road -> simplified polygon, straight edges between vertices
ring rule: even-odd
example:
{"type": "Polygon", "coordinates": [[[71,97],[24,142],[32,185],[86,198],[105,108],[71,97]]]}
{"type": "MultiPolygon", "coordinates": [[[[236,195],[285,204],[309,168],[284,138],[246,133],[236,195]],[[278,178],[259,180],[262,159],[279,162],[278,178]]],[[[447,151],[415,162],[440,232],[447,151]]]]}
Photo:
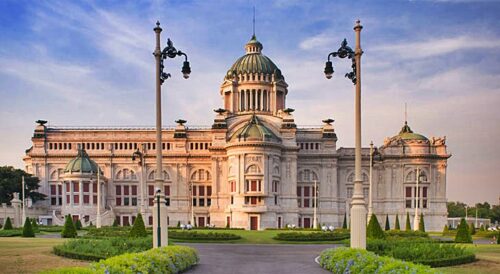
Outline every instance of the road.
{"type": "Polygon", "coordinates": [[[188,244],[183,243],[182,245],[191,246],[198,250],[201,262],[187,273],[194,273],[241,274],[246,273],[264,274],[268,273],[277,274],[283,273],[290,274],[324,274],[329,272],[321,268],[314,260],[323,249],[334,247],[334,245],[288,245],[284,244],[268,245],[228,244],[188,244]]]}

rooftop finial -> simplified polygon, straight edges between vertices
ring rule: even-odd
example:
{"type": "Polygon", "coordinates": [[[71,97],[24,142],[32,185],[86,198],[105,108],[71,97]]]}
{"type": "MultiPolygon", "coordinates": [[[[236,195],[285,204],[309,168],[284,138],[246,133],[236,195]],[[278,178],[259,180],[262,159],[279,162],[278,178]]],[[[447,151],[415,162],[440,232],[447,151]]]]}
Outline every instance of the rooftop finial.
{"type": "Polygon", "coordinates": [[[405,124],[407,124],[407,104],[405,101],[405,124]]]}
{"type": "Polygon", "coordinates": [[[253,8],[253,35],[255,38],[255,5],[253,8]]]}

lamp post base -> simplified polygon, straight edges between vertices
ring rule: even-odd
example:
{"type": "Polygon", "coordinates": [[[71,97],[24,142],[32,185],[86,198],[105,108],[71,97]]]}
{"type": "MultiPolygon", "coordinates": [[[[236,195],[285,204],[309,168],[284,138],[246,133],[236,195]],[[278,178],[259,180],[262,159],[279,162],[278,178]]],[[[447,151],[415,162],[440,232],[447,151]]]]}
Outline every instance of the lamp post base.
{"type": "MultiPolygon", "coordinates": [[[[168,246],[168,233],[167,212],[167,208],[164,202],[160,202],[160,207],[159,205],[160,213],[160,220],[158,220],[158,204],[157,199],[155,199],[153,208],[152,212],[153,220],[153,248],[161,246],[168,246]],[[158,221],[160,225],[160,233],[157,233],[158,225],[158,221]],[[159,239],[158,234],[161,234],[159,239]]],[[[164,201],[164,197],[163,194],[160,198],[160,201],[164,201]]]]}
{"type": "Polygon", "coordinates": [[[420,217],[417,213],[414,218],[414,225],[413,229],[414,231],[418,231],[419,229],[420,217]]]}
{"type": "Polygon", "coordinates": [[[350,227],[351,235],[351,248],[366,249],[366,225],[367,227],[366,218],[366,210],[364,204],[356,204],[353,202],[351,210],[351,223],[350,227]]]}

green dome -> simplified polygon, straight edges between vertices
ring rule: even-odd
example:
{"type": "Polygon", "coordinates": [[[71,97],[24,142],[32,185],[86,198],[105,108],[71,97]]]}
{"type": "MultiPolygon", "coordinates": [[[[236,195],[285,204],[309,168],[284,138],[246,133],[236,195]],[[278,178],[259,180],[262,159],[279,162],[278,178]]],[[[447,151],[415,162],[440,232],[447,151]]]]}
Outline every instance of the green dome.
{"type": "MultiPolygon", "coordinates": [[[[67,164],[64,170],[64,173],[92,173],[96,174],[98,169],[98,165],[92,160],[90,158],[84,149],[79,148],[78,153],[78,155],[67,164]]],[[[102,175],[102,170],[101,173],[102,175]]]]}
{"type": "Polygon", "coordinates": [[[406,140],[417,140],[428,141],[428,139],[424,136],[420,134],[414,133],[408,125],[406,120],[405,123],[405,124],[401,130],[398,135],[401,139],[406,140]]]}
{"type": "Polygon", "coordinates": [[[262,73],[266,75],[274,75],[276,80],[280,79],[284,79],[280,69],[275,65],[271,59],[261,53],[263,46],[256,38],[254,34],[250,41],[245,46],[246,50],[246,54],[238,59],[231,67],[227,72],[225,79],[232,79],[235,75],[251,73],[262,73]]]}
{"type": "Polygon", "coordinates": [[[230,141],[236,141],[234,140],[243,141],[270,141],[279,142],[280,140],[273,132],[261,123],[255,114],[254,114],[247,124],[238,130],[231,136],[230,141]]]}

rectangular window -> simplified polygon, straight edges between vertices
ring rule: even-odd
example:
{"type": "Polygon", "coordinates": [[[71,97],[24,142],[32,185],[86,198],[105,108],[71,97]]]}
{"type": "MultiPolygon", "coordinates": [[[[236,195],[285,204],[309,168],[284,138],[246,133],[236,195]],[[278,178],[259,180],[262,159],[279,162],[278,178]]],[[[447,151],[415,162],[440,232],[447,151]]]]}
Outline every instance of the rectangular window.
{"type": "Polygon", "coordinates": [[[201,207],[205,206],[204,200],[205,199],[201,198],[199,200],[199,206],[201,207]]]}
{"type": "Polygon", "coordinates": [[[93,187],[91,188],[93,188],[93,192],[96,193],[97,193],[97,189],[98,191],[97,187],[97,183],[93,183],[93,187]]]}
{"type": "Polygon", "coordinates": [[[148,185],[148,195],[154,195],[154,186],[152,185],[148,185]]]}
{"type": "Polygon", "coordinates": [[[130,198],[129,197],[125,197],[124,200],[124,206],[129,206],[130,204],[130,198]]]}
{"type": "Polygon", "coordinates": [[[121,195],[121,186],[116,186],[115,188],[116,192],[116,195],[121,195]]]}
{"type": "Polygon", "coordinates": [[[73,192],[79,192],[79,184],[77,182],[73,182],[73,192]]]}
{"type": "Polygon", "coordinates": [[[204,196],[205,190],[204,192],[205,188],[204,186],[199,186],[199,196],[204,196]]]}
{"type": "Polygon", "coordinates": [[[88,183],[84,183],[83,186],[83,192],[89,192],[90,190],[90,184],[88,183]]]}
{"type": "Polygon", "coordinates": [[[116,206],[121,206],[121,201],[122,201],[121,197],[117,197],[116,200],[116,206]]]}
{"type": "Polygon", "coordinates": [[[57,198],[53,197],[51,199],[51,205],[57,205],[57,198]]]}
{"type": "Polygon", "coordinates": [[[90,202],[90,200],[89,195],[85,195],[84,194],[83,199],[84,204],[89,204],[90,202]]]}
{"type": "Polygon", "coordinates": [[[132,197],[132,206],[137,206],[137,198],[136,197],[132,197]]]}
{"type": "Polygon", "coordinates": [[[164,195],[166,196],[170,196],[170,187],[171,186],[167,185],[165,186],[164,187],[164,195]]]}
{"type": "Polygon", "coordinates": [[[93,197],[93,204],[97,204],[97,197],[95,194],[93,197]]]}
{"type": "Polygon", "coordinates": [[[55,194],[56,196],[56,185],[51,185],[50,188],[50,194],[54,196],[55,194]]]}
{"type": "Polygon", "coordinates": [[[207,196],[211,196],[212,194],[212,187],[211,186],[207,186],[207,196]]]}
{"type": "Polygon", "coordinates": [[[75,204],[79,204],[79,195],[74,195],[73,199],[74,203],[75,204]]]}
{"type": "Polygon", "coordinates": [[[131,185],[131,189],[132,195],[137,195],[137,186],[133,185],[132,187],[131,185]]]}
{"type": "Polygon", "coordinates": [[[250,190],[253,191],[257,191],[257,182],[256,180],[252,180],[251,182],[251,186],[250,190]]]}
{"type": "Polygon", "coordinates": [[[129,187],[130,186],[126,185],[122,187],[124,188],[123,191],[124,191],[124,195],[129,195],[129,187]]]}
{"type": "Polygon", "coordinates": [[[193,198],[192,201],[192,206],[197,206],[197,202],[196,204],[197,199],[193,198]]]}
{"type": "Polygon", "coordinates": [[[207,205],[208,207],[211,206],[211,198],[207,198],[207,205]]]}

